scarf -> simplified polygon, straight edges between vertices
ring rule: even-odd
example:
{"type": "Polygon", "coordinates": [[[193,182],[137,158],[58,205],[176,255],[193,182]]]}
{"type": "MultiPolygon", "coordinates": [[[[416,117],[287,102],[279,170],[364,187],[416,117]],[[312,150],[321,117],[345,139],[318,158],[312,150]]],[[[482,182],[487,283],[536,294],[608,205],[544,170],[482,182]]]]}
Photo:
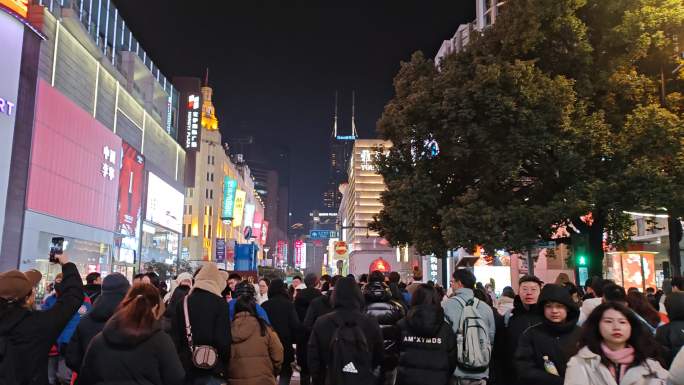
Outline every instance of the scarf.
{"type": "Polygon", "coordinates": [[[634,359],[634,349],[628,346],[622,349],[614,351],[610,349],[604,344],[602,342],[601,348],[606,357],[613,363],[617,365],[611,365],[609,369],[614,378],[615,376],[619,384],[619,379],[623,378],[628,367],[633,363],[634,359]],[[616,376],[617,372],[615,366],[619,367],[620,369],[619,377],[616,376]]]}

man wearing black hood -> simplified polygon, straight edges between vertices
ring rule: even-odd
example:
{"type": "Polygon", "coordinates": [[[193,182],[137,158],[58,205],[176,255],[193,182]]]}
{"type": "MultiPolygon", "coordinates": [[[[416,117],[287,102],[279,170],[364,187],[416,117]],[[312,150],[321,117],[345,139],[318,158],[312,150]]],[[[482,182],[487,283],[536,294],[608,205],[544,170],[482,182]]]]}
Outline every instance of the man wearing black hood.
{"type": "Polygon", "coordinates": [[[84,288],[85,295],[89,297],[92,304],[98,299],[101,293],[102,280],[100,272],[90,272],[86,277],[86,284],[84,288]]]}
{"type": "Polygon", "coordinates": [[[665,299],[665,306],[670,322],[657,328],[655,336],[657,341],[666,349],[665,356],[668,366],[680,350],[684,343],[684,337],[681,331],[684,330],[684,292],[673,292],[665,299]]]}
{"type": "Polygon", "coordinates": [[[383,338],[377,320],[364,314],[360,311],[364,305],[364,300],[360,290],[354,279],[350,278],[342,278],[336,283],[332,298],[334,311],[318,319],[314,325],[308,344],[308,365],[314,384],[319,385],[325,384],[328,366],[332,358],[330,348],[333,337],[337,329],[337,325],[340,321],[357,325],[364,334],[368,348],[373,368],[379,368],[383,359],[383,338]]]}
{"type": "Polygon", "coordinates": [[[571,357],[577,353],[577,343],[580,337],[581,330],[577,325],[579,310],[567,291],[564,287],[553,284],[548,284],[542,289],[538,304],[538,312],[544,317],[541,322],[527,329],[523,334],[520,339],[514,360],[519,383],[527,385],[563,385],[567,362],[571,357]]]}
{"type": "MultiPolygon", "coordinates": [[[[307,312],[312,301],[322,295],[320,291],[317,287],[319,282],[318,277],[313,272],[305,275],[304,282],[306,288],[298,290],[294,303],[298,317],[300,321],[304,320],[307,312]]],[[[300,373],[301,377],[300,381],[302,385],[309,385],[309,380],[310,376],[307,363],[307,343],[309,339],[309,332],[306,330],[302,330],[297,339],[296,344],[297,363],[300,365],[301,369],[300,373]]]]}
{"type": "Polygon", "coordinates": [[[396,343],[397,335],[397,329],[393,327],[405,316],[405,309],[398,301],[394,299],[388,287],[384,282],[384,276],[382,272],[378,271],[374,271],[368,277],[369,282],[363,289],[363,293],[366,304],[365,314],[375,318],[380,326],[383,335],[385,354],[382,367],[383,376],[386,384],[393,385],[396,377],[396,369],[398,362],[399,354],[396,343]]]}
{"type": "Polygon", "coordinates": [[[268,300],[261,305],[266,312],[270,321],[282,344],[284,349],[284,357],[279,376],[279,385],[288,385],[292,376],[292,368],[291,364],[294,360],[294,352],[293,345],[295,337],[301,328],[300,323],[293,304],[290,300],[286,285],[282,279],[275,279],[270,282],[268,289],[268,300]]]}
{"type": "Polygon", "coordinates": [[[93,337],[103,330],[105,324],[114,313],[118,306],[125,296],[130,286],[126,277],[118,273],[114,273],[107,276],[102,283],[101,293],[98,300],[92,308],[81,320],[68,345],[65,356],[66,365],[72,370],[78,373],[88,346],[93,337]]]}

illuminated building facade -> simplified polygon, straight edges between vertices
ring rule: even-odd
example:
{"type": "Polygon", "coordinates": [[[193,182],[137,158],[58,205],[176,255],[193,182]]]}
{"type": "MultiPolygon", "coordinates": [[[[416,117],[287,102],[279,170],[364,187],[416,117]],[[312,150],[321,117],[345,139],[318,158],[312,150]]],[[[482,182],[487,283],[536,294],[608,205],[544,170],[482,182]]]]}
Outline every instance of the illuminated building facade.
{"type": "Polygon", "coordinates": [[[338,218],[341,240],[347,243],[349,249],[348,256],[348,272],[355,274],[368,273],[372,264],[378,264],[379,257],[388,263],[388,271],[408,271],[409,251],[402,248],[397,255],[397,249],[388,245],[387,241],[374,231],[368,229],[368,225],[373,221],[373,217],[381,211],[383,206],[380,200],[380,195],[385,189],[383,178],[377,171],[374,161],[377,151],[383,152],[392,147],[392,142],[375,139],[356,139],[354,143],[352,154],[349,164],[349,183],[342,186],[343,198],[338,214],[338,218]]]}
{"type": "Polygon", "coordinates": [[[337,94],[336,93],[334,121],[332,134],[330,140],[330,172],[327,186],[323,194],[323,205],[324,209],[334,211],[338,210],[342,199],[342,194],[339,189],[340,184],[346,182],[348,176],[347,171],[353,148],[354,142],[358,137],[355,122],[355,98],[353,93],[352,96],[351,135],[342,135],[338,130],[337,94]]]}
{"type": "Polygon", "coordinates": [[[208,75],[202,87],[198,87],[200,79],[194,78],[173,79],[181,89],[183,95],[187,95],[187,108],[190,121],[188,128],[192,131],[194,122],[199,122],[198,145],[194,154],[194,166],[189,171],[193,176],[194,183],[186,189],[183,222],[182,254],[190,261],[214,261],[222,267],[233,269],[235,244],[255,243],[261,249],[267,235],[263,233],[264,223],[264,205],[255,188],[255,184],[249,168],[241,158],[232,159],[219,131],[219,123],[212,100],[213,90],[208,84],[208,75]],[[195,119],[193,113],[199,108],[199,118],[195,119]]]}

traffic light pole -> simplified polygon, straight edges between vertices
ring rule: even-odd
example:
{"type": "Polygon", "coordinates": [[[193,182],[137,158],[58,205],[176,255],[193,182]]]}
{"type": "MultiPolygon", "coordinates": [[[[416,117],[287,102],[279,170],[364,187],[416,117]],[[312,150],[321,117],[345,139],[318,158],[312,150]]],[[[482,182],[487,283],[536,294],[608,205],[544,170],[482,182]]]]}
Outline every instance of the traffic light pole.
{"type": "Polygon", "coordinates": [[[534,275],[534,261],[532,255],[532,246],[529,246],[527,250],[527,255],[528,271],[528,275],[534,275]]]}

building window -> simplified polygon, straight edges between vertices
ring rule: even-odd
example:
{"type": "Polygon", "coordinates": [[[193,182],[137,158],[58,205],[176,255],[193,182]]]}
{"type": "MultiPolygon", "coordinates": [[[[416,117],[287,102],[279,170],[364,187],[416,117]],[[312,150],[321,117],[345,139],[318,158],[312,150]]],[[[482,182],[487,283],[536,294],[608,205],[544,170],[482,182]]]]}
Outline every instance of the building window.
{"type": "Polygon", "coordinates": [[[209,199],[213,199],[213,189],[211,190],[209,190],[209,199]]]}
{"type": "Polygon", "coordinates": [[[208,238],[213,238],[212,227],[211,223],[210,225],[209,223],[208,230],[208,238]]]}
{"type": "Polygon", "coordinates": [[[209,197],[209,189],[205,189],[205,198],[208,199],[209,197]]]}
{"type": "Polygon", "coordinates": [[[212,156],[208,155],[208,161],[207,162],[208,164],[212,164],[211,161],[211,157],[212,156]]]}
{"type": "Polygon", "coordinates": [[[214,174],[212,171],[211,176],[211,182],[215,181],[214,180],[214,174]]]}
{"type": "Polygon", "coordinates": [[[189,188],[187,189],[187,193],[186,195],[190,198],[194,197],[193,196],[193,188],[189,188]]]}

